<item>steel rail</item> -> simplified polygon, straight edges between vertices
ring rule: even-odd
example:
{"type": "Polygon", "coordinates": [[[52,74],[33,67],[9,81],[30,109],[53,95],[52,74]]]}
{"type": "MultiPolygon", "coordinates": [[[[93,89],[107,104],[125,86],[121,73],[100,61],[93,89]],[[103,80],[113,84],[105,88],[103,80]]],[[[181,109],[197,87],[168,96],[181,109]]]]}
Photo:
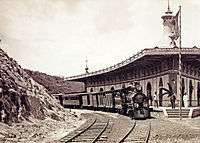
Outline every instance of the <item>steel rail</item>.
{"type": "Polygon", "coordinates": [[[91,143],[96,143],[94,142],[98,141],[99,137],[101,136],[108,126],[109,122],[109,119],[108,119],[106,124],[102,130],[95,138],[91,143]]]}
{"type": "Polygon", "coordinates": [[[118,143],[120,143],[124,142],[124,141],[129,135],[133,130],[134,129],[136,125],[136,121],[135,120],[134,124],[128,132],[118,143]]]}
{"type": "Polygon", "coordinates": [[[151,123],[149,123],[149,127],[147,137],[146,135],[145,143],[148,143],[150,137],[151,127],[151,123]]]}
{"type": "MultiPolygon", "coordinates": [[[[125,141],[127,137],[128,137],[135,127],[136,125],[136,120],[133,126],[128,132],[118,143],[121,143],[125,141]]],[[[148,130],[146,134],[146,139],[145,137],[144,143],[148,143],[149,141],[151,130],[151,123],[149,123],[148,130]]],[[[142,140],[141,142],[143,142],[142,140]]]]}
{"type": "MultiPolygon", "coordinates": [[[[64,142],[66,143],[70,142],[74,139],[81,135],[81,134],[85,132],[92,126],[96,123],[97,119],[96,117],[95,120],[86,128],[75,135],[66,141],[64,142]]],[[[65,138],[65,137],[64,136],[64,138],[65,138]]],[[[63,138],[62,137],[62,139],[63,139],[63,138]]]]}

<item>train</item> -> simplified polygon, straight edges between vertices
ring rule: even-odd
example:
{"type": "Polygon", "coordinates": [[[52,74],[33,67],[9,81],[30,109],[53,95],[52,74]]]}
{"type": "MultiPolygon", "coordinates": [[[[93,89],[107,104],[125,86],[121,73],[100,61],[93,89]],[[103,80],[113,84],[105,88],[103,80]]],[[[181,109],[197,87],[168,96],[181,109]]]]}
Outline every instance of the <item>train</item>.
{"type": "Polygon", "coordinates": [[[66,108],[79,108],[84,109],[99,110],[107,112],[117,112],[117,113],[129,116],[133,119],[146,119],[150,117],[150,114],[149,101],[147,97],[142,91],[135,88],[127,87],[129,88],[125,88],[114,90],[97,92],[93,92],[89,93],[85,92],[80,93],[62,94],[57,94],[53,95],[58,99],[58,102],[66,108]]]}

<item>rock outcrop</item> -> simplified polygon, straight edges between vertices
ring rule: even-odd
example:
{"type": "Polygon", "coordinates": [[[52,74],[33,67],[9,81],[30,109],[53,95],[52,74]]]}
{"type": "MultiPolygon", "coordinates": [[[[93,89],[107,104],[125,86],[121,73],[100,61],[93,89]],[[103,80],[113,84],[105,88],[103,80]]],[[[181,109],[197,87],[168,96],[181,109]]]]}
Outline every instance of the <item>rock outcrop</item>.
{"type": "Polygon", "coordinates": [[[18,65],[16,61],[8,56],[1,48],[0,50],[0,122],[4,122],[9,124],[13,122],[18,122],[24,120],[28,120],[30,116],[34,118],[41,119],[45,119],[46,117],[50,117],[57,120],[64,120],[64,116],[67,114],[61,106],[59,105],[54,97],[47,93],[47,89],[33,80],[21,67],[22,66],[18,65]]]}

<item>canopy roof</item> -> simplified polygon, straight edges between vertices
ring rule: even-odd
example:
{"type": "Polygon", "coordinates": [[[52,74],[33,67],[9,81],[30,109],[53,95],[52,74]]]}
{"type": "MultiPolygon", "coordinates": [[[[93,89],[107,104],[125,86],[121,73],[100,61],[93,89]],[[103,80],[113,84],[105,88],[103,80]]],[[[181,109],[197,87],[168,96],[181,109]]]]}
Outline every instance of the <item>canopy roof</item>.
{"type": "MultiPolygon", "coordinates": [[[[163,58],[167,56],[178,55],[179,53],[179,48],[160,48],[156,47],[154,48],[147,48],[130,57],[119,63],[114,65],[107,68],[85,74],[78,75],[65,78],[67,79],[65,80],[76,81],[83,81],[87,78],[89,77],[96,76],[103,74],[109,73],[125,67],[125,66],[136,64],[140,61],[140,63],[147,61],[147,59],[161,61],[162,59],[163,58]]],[[[200,62],[200,48],[194,47],[192,48],[181,48],[181,54],[184,55],[189,55],[190,60],[196,60],[200,62]]]]}

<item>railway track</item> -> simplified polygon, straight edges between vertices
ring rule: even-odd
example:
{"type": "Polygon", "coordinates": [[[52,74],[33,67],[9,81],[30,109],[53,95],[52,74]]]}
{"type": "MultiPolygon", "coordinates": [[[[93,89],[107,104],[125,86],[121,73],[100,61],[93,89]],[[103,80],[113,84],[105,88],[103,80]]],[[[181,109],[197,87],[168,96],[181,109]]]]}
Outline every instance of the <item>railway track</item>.
{"type": "Polygon", "coordinates": [[[112,120],[109,120],[109,123],[107,127],[100,137],[96,140],[96,143],[104,143],[108,141],[108,138],[109,134],[112,130],[113,124],[114,124],[112,120]]]}
{"type": "Polygon", "coordinates": [[[99,115],[95,114],[95,118],[94,118],[87,123],[87,125],[76,131],[72,134],[65,137],[60,140],[60,142],[67,143],[72,143],[70,142],[77,143],[91,143],[106,142],[107,140],[107,135],[110,131],[112,127],[112,122],[110,122],[110,119],[103,115],[99,115]]]}
{"type": "Polygon", "coordinates": [[[119,142],[120,143],[148,143],[150,135],[151,129],[151,125],[150,121],[148,124],[143,123],[146,121],[135,121],[132,127],[127,133],[119,142]]]}

